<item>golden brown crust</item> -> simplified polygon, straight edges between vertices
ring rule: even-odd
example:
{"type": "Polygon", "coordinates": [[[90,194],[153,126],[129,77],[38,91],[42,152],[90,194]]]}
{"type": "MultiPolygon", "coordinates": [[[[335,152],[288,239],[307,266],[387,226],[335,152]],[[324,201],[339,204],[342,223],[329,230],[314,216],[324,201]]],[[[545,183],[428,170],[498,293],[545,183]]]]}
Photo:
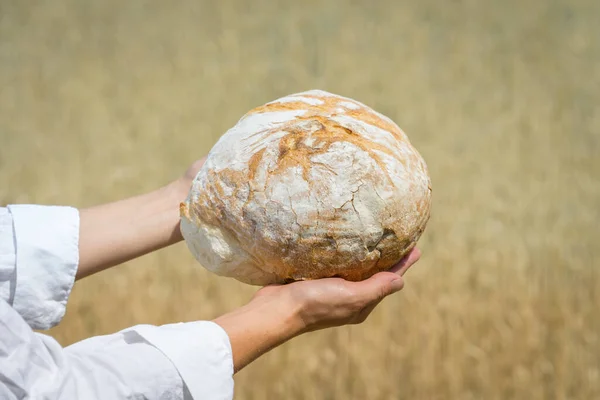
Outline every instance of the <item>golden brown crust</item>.
{"type": "MultiPolygon", "coordinates": [[[[377,272],[389,269],[414,247],[428,222],[431,197],[430,182],[427,183],[427,192],[413,184],[407,186],[413,196],[412,211],[408,210],[405,202],[398,202],[388,199],[379,215],[381,231],[375,239],[365,242],[361,235],[366,233],[350,230],[344,225],[349,213],[359,213],[354,207],[355,192],[349,193],[351,199],[340,207],[326,205],[320,213],[318,207],[306,212],[308,227],[301,224],[291,204],[281,204],[268,198],[266,193],[271,181],[293,168],[300,167],[302,179],[308,183],[312,191],[329,190],[321,180],[314,180],[310,173],[317,163],[313,157],[327,153],[335,143],[345,142],[366,153],[378,168],[363,173],[364,182],[376,182],[384,178],[391,187],[397,184],[389,174],[383,155],[391,157],[408,169],[415,168],[427,177],[426,165],[410,144],[406,136],[394,123],[358,102],[333,96],[301,95],[323,101],[318,105],[311,105],[301,101],[273,102],[251,110],[247,115],[303,109],[307,112],[263,133],[265,140],[276,132],[284,131],[278,142],[278,156],[270,165],[265,181],[259,173],[265,168],[266,147],[253,153],[243,170],[225,166],[218,169],[208,169],[191,207],[181,204],[181,215],[197,224],[205,224],[217,227],[233,237],[246,254],[251,255],[253,266],[277,277],[277,282],[338,276],[354,281],[362,280],[377,272]],[[334,115],[344,115],[391,133],[397,142],[409,150],[400,156],[393,150],[333,120],[334,115]],[[284,226],[275,216],[288,216],[293,214],[291,223],[299,226],[284,226]],[[347,243],[361,245],[364,251],[358,251],[347,243]],[[340,112],[341,102],[353,105],[340,112]],[[413,225],[407,226],[406,222],[415,218],[413,225]]],[[[321,165],[335,175],[335,166],[321,165]]]]}

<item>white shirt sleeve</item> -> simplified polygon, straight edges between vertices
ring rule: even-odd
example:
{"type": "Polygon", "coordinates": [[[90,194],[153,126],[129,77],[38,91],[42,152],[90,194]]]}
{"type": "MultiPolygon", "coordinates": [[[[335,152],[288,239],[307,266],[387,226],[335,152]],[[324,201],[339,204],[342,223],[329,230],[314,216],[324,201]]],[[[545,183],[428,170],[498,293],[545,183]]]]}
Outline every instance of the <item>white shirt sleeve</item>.
{"type": "Polygon", "coordinates": [[[224,330],[216,324],[205,321],[160,326],[140,325],[106,336],[93,337],[63,349],[52,337],[32,331],[31,327],[49,327],[58,323],[63,315],[78,263],[79,216],[77,210],[65,207],[11,206],[7,209],[0,207],[0,399],[38,398],[55,399],[71,398],[100,399],[144,398],[149,399],[233,399],[233,363],[230,342],[224,330]]]}
{"type": "Polygon", "coordinates": [[[79,215],[76,209],[69,207],[26,205],[12,205],[5,209],[0,209],[0,242],[5,254],[0,261],[0,297],[9,303],[33,329],[48,329],[58,324],[64,315],[67,301],[73,285],[78,265],[79,215]]]}

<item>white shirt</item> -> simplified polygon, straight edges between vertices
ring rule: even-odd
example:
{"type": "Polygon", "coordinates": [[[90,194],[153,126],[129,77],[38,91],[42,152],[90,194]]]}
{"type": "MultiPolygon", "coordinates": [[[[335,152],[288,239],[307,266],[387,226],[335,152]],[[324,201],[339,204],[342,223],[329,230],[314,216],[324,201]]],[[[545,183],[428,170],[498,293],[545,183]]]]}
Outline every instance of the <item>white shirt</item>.
{"type": "Polygon", "coordinates": [[[59,323],[63,316],[78,265],[79,214],[76,209],[68,207],[22,205],[0,208],[0,399],[80,399],[84,400],[107,399],[233,399],[233,363],[230,343],[225,331],[216,324],[206,321],[159,326],[139,325],[111,335],[94,337],[63,348],[51,337],[33,331],[32,329],[47,329],[59,323]]]}

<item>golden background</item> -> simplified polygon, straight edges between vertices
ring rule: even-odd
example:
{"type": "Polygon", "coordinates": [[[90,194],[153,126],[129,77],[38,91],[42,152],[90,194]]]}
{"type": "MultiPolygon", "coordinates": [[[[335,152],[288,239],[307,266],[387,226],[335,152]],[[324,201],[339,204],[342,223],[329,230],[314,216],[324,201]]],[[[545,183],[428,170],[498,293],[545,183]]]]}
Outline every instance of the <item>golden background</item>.
{"type": "MultiPolygon", "coordinates": [[[[595,0],[515,1],[240,1],[0,1],[0,202],[66,204],[82,207],[122,198],[156,188],[181,174],[192,161],[206,154],[221,134],[251,108],[289,93],[318,88],[355,98],[390,116],[403,128],[428,163],[433,183],[433,215],[420,245],[425,254],[408,276],[405,291],[386,300],[363,325],[309,334],[272,351],[236,376],[236,399],[600,399],[600,81],[600,2],[595,0]]],[[[196,264],[183,243],[77,283],[64,321],[50,333],[64,344],[142,323],[157,324],[211,318],[246,302],[255,288],[209,274],[196,264]]]]}

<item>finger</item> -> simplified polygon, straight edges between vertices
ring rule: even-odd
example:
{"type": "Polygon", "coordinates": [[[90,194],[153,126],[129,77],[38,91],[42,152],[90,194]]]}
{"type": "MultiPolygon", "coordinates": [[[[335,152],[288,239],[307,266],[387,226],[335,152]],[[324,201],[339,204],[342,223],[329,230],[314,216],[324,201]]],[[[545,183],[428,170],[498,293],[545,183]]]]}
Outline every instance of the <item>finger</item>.
{"type": "Polygon", "coordinates": [[[407,272],[409,268],[413,265],[420,259],[421,255],[421,251],[416,247],[411,250],[409,254],[403,258],[400,262],[392,267],[389,271],[401,276],[403,276],[407,272]]]}
{"type": "Polygon", "coordinates": [[[397,275],[397,274],[389,272],[380,272],[363,281],[357,282],[348,282],[352,290],[354,298],[366,306],[374,302],[380,301],[387,296],[402,289],[404,284],[402,278],[397,275]]]}

